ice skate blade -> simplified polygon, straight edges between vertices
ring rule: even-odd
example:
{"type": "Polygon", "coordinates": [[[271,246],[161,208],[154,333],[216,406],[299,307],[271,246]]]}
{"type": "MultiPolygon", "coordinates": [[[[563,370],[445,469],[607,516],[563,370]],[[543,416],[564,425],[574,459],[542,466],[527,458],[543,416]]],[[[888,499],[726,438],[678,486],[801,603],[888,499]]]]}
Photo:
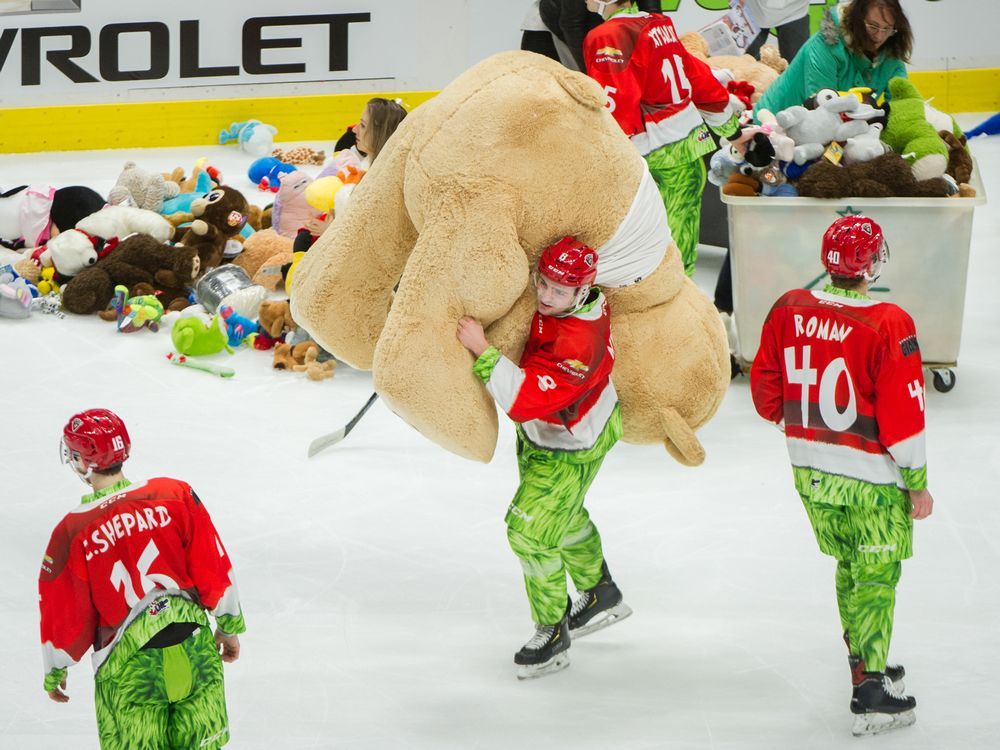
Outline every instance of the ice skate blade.
{"type": "Polygon", "coordinates": [[[620,603],[596,616],[584,625],[576,629],[571,629],[570,634],[573,640],[610,626],[630,616],[634,611],[626,604],[620,601],[620,603]]]}
{"type": "Polygon", "coordinates": [[[546,676],[562,670],[569,666],[570,662],[568,653],[564,651],[554,656],[549,660],[541,664],[531,665],[518,665],[517,670],[517,680],[523,680],[534,679],[546,676]]]}
{"type": "Polygon", "coordinates": [[[914,711],[910,710],[896,714],[874,713],[856,715],[852,733],[856,737],[879,734],[913,725],[916,719],[914,711]]]}

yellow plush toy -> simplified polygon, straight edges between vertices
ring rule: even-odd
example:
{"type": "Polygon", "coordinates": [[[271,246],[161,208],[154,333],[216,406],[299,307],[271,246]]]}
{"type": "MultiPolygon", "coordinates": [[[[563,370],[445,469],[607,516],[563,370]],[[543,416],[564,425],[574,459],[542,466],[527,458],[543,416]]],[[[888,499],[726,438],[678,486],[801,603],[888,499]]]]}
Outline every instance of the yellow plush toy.
{"type": "Polygon", "coordinates": [[[702,462],[705,453],[693,430],[713,416],[729,384],[730,368],[725,332],[715,307],[684,274],[679,254],[669,237],[663,205],[642,158],[606,110],[604,93],[592,80],[540,55],[520,51],[501,53],[471,68],[403,121],[353,195],[351,210],[334,222],[299,263],[291,288],[292,315],[323,347],[354,367],[373,370],[376,389],[393,411],[426,436],[456,454],[479,461],[490,461],[497,442],[498,420],[494,402],[472,371],[472,357],[455,337],[456,321],[469,314],[486,325],[490,341],[517,362],[536,306],[530,274],[543,247],[568,234],[599,250],[598,280],[609,300],[617,356],[612,378],[621,400],[626,442],[663,444],[675,459],[690,466],[702,462]]]}

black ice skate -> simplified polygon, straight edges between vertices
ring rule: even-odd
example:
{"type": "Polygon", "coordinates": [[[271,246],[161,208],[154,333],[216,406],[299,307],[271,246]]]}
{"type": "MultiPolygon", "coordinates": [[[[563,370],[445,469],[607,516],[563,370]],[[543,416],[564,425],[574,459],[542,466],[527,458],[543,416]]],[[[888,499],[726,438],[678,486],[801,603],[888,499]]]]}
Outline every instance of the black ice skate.
{"type": "MultiPolygon", "coordinates": [[[[858,698],[858,687],[864,678],[866,672],[864,660],[857,656],[849,655],[849,664],[851,669],[853,689],[852,700],[858,698]]],[[[903,692],[905,689],[904,677],[905,679],[905,668],[901,665],[886,664],[884,674],[892,681],[894,689],[899,692],[903,692]]]]}
{"type": "Polygon", "coordinates": [[[856,736],[876,734],[912,725],[915,721],[914,709],[917,701],[912,697],[904,695],[896,689],[892,681],[884,672],[865,672],[862,680],[857,687],[857,697],[851,700],[851,711],[856,715],[852,733],[856,736]]]}
{"type": "Polygon", "coordinates": [[[632,609],[623,602],[623,595],[611,577],[605,561],[602,565],[602,576],[597,585],[584,591],[572,605],[569,616],[569,628],[573,638],[578,638],[611,625],[632,615],[632,609]]]}
{"type": "Polygon", "coordinates": [[[513,657],[517,666],[517,679],[532,679],[559,671],[569,666],[569,656],[567,652],[571,642],[568,624],[568,617],[564,616],[560,622],[554,625],[536,625],[536,633],[513,657]]]}
{"type": "MultiPolygon", "coordinates": [[[[849,654],[849,664],[851,669],[853,686],[854,688],[852,698],[857,698],[857,688],[863,679],[866,668],[864,660],[860,657],[849,654]]],[[[903,680],[905,676],[905,669],[902,665],[886,664],[884,673],[893,682],[895,690],[902,692],[906,689],[903,680]]],[[[848,632],[843,632],[843,640],[850,651],[850,640],[848,632]]]]}

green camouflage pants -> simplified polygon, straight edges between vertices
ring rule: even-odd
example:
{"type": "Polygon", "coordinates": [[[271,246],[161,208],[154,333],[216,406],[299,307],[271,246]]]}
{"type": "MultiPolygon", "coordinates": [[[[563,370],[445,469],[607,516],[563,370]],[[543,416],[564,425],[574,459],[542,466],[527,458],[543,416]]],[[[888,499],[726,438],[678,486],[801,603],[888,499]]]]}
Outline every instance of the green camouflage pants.
{"type": "Polygon", "coordinates": [[[533,621],[539,624],[556,624],[564,617],[567,605],[567,571],[578,591],[596,586],[601,577],[603,556],[600,536],[583,505],[586,493],[599,469],[606,451],[591,461],[580,463],[559,459],[554,452],[533,447],[519,435],[517,444],[520,485],[506,515],[509,544],[521,563],[533,621]]]}
{"type": "Polygon", "coordinates": [[[211,629],[204,627],[178,645],[158,649],[153,648],[136,651],[120,672],[112,678],[101,679],[99,671],[95,684],[95,700],[101,750],[214,750],[225,745],[229,739],[228,721],[225,702],[222,664],[211,629]]]}
{"type": "Polygon", "coordinates": [[[706,182],[706,166],[700,157],[671,166],[664,166],[661,162],[668,158],[666,148],[649,153],[645,158],[665,206],[668,224],[674,242],[679,249],[686,273],[689,277],[693,274],[697,258],[702,195],[706,182]]]}
{"type": "Polygon", "coordinates": [[[912,556],[912,520],[909,516],[910,507],[908,499],[879,507],[860,507],[815,503],[803,497],[803,502],[822,552],[838,559],[835,581],[839,613],[843,630],[849,637],[851,653],[862,658],[868,671],[884,671],[892,634],[896,587],[901,573],[901,560],[912,556]]]}

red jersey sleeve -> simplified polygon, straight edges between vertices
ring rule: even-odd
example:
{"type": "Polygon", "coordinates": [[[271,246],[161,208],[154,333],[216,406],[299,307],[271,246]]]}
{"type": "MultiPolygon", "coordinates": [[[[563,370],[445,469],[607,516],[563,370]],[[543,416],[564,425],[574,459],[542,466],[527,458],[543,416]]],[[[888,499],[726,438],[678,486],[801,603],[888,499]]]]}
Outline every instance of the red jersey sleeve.
{"type": "Polygon", "coordinates": [[[702,112],[716,114],[723,113],[730,104],[730,96],[728,90],[718,81],[707,63],[692,55],[681,45],[677,45],[683,60],[685,73],[691,86],[691,99],[696,108],[702,112]]]}
{"type": "Polygon", "coordinates": [[[781,356],[778,343],[778,324],[776,320],[780,314],[778,310],[780,300],[772,309],[762,328],[760,345],[751,368],[750,378],[753,403],[760,416],[769,421],[778,424],[782,423],[784,398],[783,389],[783,374],[781,356]]]}
{"type": "Polygon", "coordinates": [[[921,358],[914,325],[910,316],[901,309],[895,307],[893,319],[886,327],[884,346],[877,364],[875,383],[875,415],[879,430],[879,438],[901,470],[908,488],[921,490],[925,485],[925,472],[926,458],[924,434],[925,418],[925,394],[921,358]],[[912,473],[917,472],[924,477],[924,483],[912,473]]]}
{"type": "Polygon", "coordinates": [[[186,546],[187,565],[193,583],[201,602],[219,621],[220,628],[227,633],[243,632],[242,614],[231,561],[207,510],[194,490],[189,487],[187,501],[191,524],[186,546]]]}
{"type": "Polygon", "coordinates": [[[98,613],[91,599],[86,567],[83,563],[81,549],[75,548],[65,520],[54,530],[44,556],[39,579],[40,631],[46,673],[71,666],[80,660],[92,645],[98,621],[98,613]]]}

